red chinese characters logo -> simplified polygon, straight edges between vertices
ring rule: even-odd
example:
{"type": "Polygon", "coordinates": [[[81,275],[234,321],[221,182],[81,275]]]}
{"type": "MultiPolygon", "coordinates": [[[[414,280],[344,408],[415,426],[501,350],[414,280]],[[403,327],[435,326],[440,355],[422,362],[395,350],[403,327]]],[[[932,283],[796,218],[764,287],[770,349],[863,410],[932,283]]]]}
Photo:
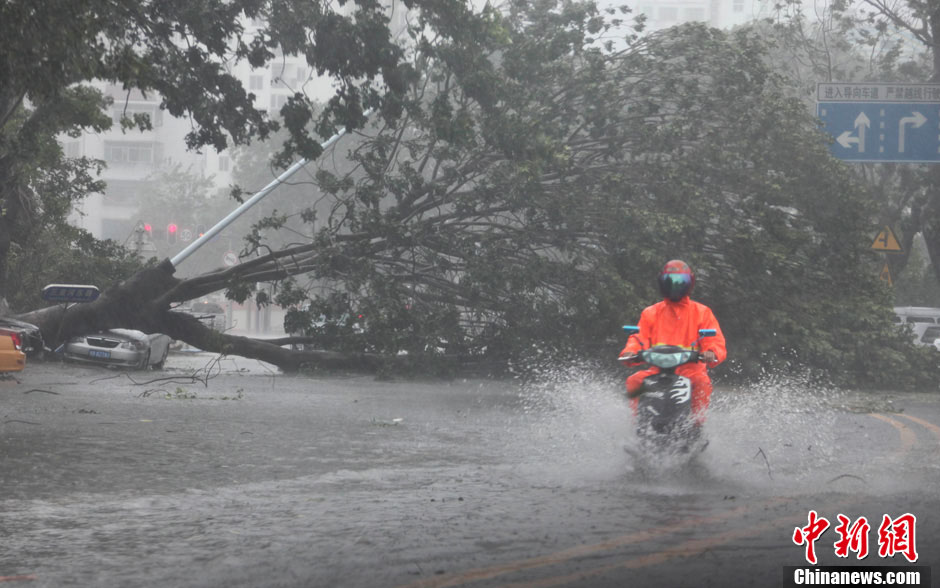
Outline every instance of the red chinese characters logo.
{"type": "MultiPolygon", "coordinates": [[[[878,529],[878,555],[883,558],[893,557],[899,554],[904,556],[911,563],[916,562],[918,557],[915,538],[916,517],[908,512],[894,519],[885,514],[878,529]]],[[[854,521],[846,515],[838,514],[838,524],[833,528],[840,538],[834,542],[835,556],[848,559],[850,552],[855,552],[857,560],[864,560],[869,554],[869,535],[871,526],[865,516],[854,521]]],[[[798,545],[805,546],[805,558],[808,563],[815,565],[817,561],[815,543],[831,525],[825,517],[820,517],[814,509],[808,512],[808,524],[803,527],[795,527],[793,535],[793,542],[798,545]]]]}
{"type": "Polygon", "coordinates": [[[810,510],[808,518],[810,523],[805,527],[798,527],[794,529],[793,540],[796,545],[805,545],[805,557],[808,562],[815,565],[817,562],[815,551],[815,542],[831,524],[827,519],[818,516],[816,510],[810,510]]]}
{"type": "Polygon", "coordinates": [[[865,517],[861,517],[850,526],[851,519],[842,514],[838,515],[839,524],[834,528],[841,538],[834,543],[835,553],[838,557],[847,558],[850,551],[856,552],[858,560],[864,560],[868,555],[869,548],[868,537],[870,526],[865,517]]]}
{"type": "Polygon", "coordinates": [[[879,542],[879,557],[892,557],[900,552],[909,562],[915,562],[918,558],[915,541],[915,533],[916,517],[908,512],[892,520],[886,513],[878,530],[879,542]]]}

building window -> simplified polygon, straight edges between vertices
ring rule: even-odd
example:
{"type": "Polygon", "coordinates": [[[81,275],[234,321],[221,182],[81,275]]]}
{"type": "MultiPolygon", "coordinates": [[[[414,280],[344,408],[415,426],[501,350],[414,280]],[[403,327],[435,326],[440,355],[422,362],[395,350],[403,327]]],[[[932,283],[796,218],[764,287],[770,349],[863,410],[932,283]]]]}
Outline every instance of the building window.
{"type": "Polygon", "coordinates": [[[63,152],[66,157],[72,159],[77,158],[81,156],[81,146],[79,141],[68,141],[63,144],[63,152]]]}
{"type": "Polygon", "coordinates": [[[218,166],[220,171],[225,172],[229,172],[231,165],[231,161],[229,157],[225,155],[220,155],[219,160],[218,166]]]}
{"type": "Polygon", "coordinates": [[[122,180],[109,180],[103,195],[103,204],[110,206],[114,206],[135,207],[139,204],[144,186],[141,182],[122,180]]]}
{"type": "Polygon", "coordinates": [[[703,21],[707,20],[705,10],[703,7],[690,7],[685,10],[685,16],[687,21],[703,21]]]}
{"type": "Polygon", "coordinates": [[[743,12],[745,7],[745,3],[744,0],[734,0],[732,8],[734,12],[743,12]]]}
{"type": "Polygon", "coordinates": [[[264,87],[264,75],[251,75],[249,81],[249,88],[252,90],[262,90],[264,87]]]}
{"type": "Polygon", "coordinates": [[[151,104],[138,104],[121,102],[113,105],[112,112],[112,119],[118,125],[123,117],[133,120],[134,116],[138,114],[143,114],[148,116],[152,127],[155,128],[162,126],[163,121],[162,110],[151,104]]]}
{"type": "Polygon", "coordinates": [[[133,166],[140,165],[151,165],[154,161],[154,144],[150,142],[106,142],[104,148],[104,159],[110,164],[133,166]]]}
{"type": "Polygon", "coordinates": [[[284,94],[273,94],[271,97],[271,112],[279,113],[281,108],[288,100],[290,95],[284,94]]]}
{"type": "Polygon", "coordinates": [[[658,17],[660,21],[667,22],[676,22],[678,19],[678,8],[675,6],[663,6],[659,8],[658,17]]]}
{"type": "Polygon", "coordinates": [[[294,90],[302,86],[310,79],[310,75],[306,66],[301,63],[288,63],[272,66],[270,73],[271,75],[271,87],[274,88],[294,90]]]}

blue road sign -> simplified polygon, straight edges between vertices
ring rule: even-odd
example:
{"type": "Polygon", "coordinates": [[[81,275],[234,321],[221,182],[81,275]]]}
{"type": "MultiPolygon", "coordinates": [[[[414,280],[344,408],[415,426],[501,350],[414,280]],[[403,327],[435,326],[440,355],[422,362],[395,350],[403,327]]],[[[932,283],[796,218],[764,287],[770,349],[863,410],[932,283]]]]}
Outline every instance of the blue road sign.
{"type": "Polygon", "coordinates": [[[817,115],[823,123],[825,129],[835,140],[831,147],[832,154],[845,161],[866,162],[940,162],[940,103],[916,102],[818,102],[817,115]]]}
{"type": "Polygon", "coordinates": [[[51,284],[44,287],[42,293],[42,298],[47,301],[54,302],[91,302],[97,299],[100,293],[99,289],[95,286],[89,285],[63,284],[51,284]]]}

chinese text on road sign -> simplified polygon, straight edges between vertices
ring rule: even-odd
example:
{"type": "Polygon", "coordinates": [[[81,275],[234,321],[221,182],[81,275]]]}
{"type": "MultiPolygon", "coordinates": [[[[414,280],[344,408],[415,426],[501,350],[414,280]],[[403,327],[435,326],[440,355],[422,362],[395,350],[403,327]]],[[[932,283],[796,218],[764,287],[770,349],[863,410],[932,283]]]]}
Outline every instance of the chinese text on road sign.
{"type": "Polygon", "coordinates": [[[47,301],[54,302],[91,302],[97,299],[100,293],[97,287],[90,285],[60,284],[49,284],[43,288],[42,294],[42,298],[47,301]]]}
{"type": "Polygon", "coordinates": [[[940,162],[940,85],[871,83],[867,84],[834,84],[830,83],[817,86],[817,114],[826,130],[835,140],[831,147],[832,153],[843,160],[863,162],[940,162]]]}

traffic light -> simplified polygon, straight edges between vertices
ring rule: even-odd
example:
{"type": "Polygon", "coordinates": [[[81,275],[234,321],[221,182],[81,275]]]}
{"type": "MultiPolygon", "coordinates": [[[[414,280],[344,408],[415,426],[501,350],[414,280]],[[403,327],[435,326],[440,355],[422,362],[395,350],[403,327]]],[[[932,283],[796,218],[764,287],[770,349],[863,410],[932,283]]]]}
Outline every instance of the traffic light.
{"type": "Polygon", "coordinates": [[[205,234],[206,230],[206,228],[204,224],[197,224],[196,227],[196,236],[197,238],[201,237],[205,234]]]}
{"type": "Polygon", "coordinates": [[[172,245],[176,244],[177,240],[177,236],[178,228],[176,224],[172,223],[167,225],[167,234],[166,236],[168,244],[172,245]]]}
{"type": "Polygon", "coordinates": [[[152,237],[152,227],[149,223],[145,223],[143,227],[145,232],[150,236],[152,237]]]}

